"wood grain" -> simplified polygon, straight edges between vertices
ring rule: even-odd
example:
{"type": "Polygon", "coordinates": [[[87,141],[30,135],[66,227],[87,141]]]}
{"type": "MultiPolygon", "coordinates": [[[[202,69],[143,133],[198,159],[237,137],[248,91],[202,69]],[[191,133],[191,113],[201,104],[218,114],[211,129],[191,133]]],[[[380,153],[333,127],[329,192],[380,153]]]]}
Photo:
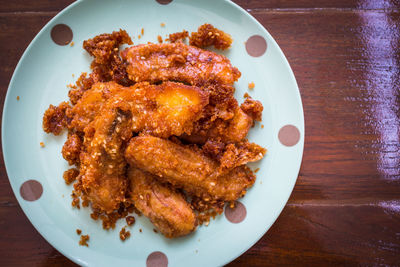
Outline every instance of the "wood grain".
{"type": "MultiPolygon", "coordinates": [[[[308,266],[367,265],[399,266],[400,262],[400,94],[399,86],[400,68],[400,2],[396,0],[344,0],[332,1],[324,0],[272,1],[254,0],[234,0],[238,4],[246,9],[262,23],[277,41],[287,57],[294,72],[300,88],[305,113],[306,131],[304,157],[297,184],[287,205],[278,219],[265,236],[252,248],[228,266],[253,266],[300,265],[308,266]]],[[[76,266],[49,245],[36,231],[22,212],[13,194],[7,178],[3,161],[0,162],[0,266],[19,266],[28,264],[36,266],[76,266]]],[[[0,47],[2,62],[0,66],[0,86],[1,110],[11,75],[22,53],[38,31],[59,11],[73,1],[67,0],[56,1],[42,0],[29,2],[18,0],[0,4],[0,47]]]]}

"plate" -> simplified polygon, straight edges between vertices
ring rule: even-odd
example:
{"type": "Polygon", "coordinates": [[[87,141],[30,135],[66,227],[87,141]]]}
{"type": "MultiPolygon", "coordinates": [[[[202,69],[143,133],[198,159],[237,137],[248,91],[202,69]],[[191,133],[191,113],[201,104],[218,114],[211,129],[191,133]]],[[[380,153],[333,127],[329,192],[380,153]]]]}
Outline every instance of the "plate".
{"type": "Polygon", "coordinates": [[[302,157],[304,138],[304,120],[300,94],[294,76],[286,59],[279,47],[263,26],[241,8],[229,1],[201,0],[146,1],[138,0],[87,0],[75,2],[57,15],[41,30],[28,47],[17,66],[9,86],[3,112],[2,129],[3,153],[9,179],[15,195],[27,217],[44,238],[59,251],[76,263],[85,266],[172,266],[218,266],[228,263],[246,251],[261,238],[275,221],[285,205],[296,181],[302,157]],[[235,85],[237,99],[242,102],[244,93],[248,92],[252,97],[261,101],[264,107],[262,127],[258,122],[250,132],[249,140],[268,148],[266,158],[250,167],[260,169],[257,173],[257,180],[235,210],[226,208],[225,213],[187,237],[170,240],[154,232],[151,224],[146,218],[138,217],[135,225],[130,229],[132,236],[123,243],[119,238],[119,231],[124,224],[121,219],[114,231],[103,231],[100,222],[91,220],[89,208],[78,210],[71,207],[71,187],[66,185],[62,178],[63,171],[68,168],[60,153],[67,134],[56,137],[44,133],[42,129],[42,117],[49,104],[57,104],[67,99],[68,89],[66,85],[74,82],[81,72],[88,71],[91,59],[81,47],[83,40],[121,28],[126,30],[131,36],[135,36],[134,43],[157,42],[157,36],[182,30],[195,31],[202,23],[210,23],[232,35],[234,42],[232,48],[224,53],[243,74],[235,85]],[[78,246],[79,236],[75,233],[77,228],[90,235],[89,247],[78,246]],[[254,90],[248,90],[248,82],[255,82],[254,90]],[[142,27],[144,31],[142,38],[138,39],[142,27]],[[41,148],[40,142],[46,146],[41,148]]]}

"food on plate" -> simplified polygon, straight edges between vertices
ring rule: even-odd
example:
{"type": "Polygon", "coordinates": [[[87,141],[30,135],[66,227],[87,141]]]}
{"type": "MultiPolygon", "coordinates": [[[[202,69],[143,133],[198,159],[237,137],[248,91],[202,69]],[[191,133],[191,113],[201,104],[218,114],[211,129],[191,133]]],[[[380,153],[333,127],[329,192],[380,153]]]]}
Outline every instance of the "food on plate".
{"type": "MultiPolygon", "coordinates": [[[[204,24],[189,36],[187,31],[170,35],[169,43],[151,43],[134,45],[127,32],[121,29],[110,34],[101,34],[83,42],[83,47],[93,58],[90,74],[82,73],[75,85],[69,85],[69,102],[63,102],[56,106],[50,105],[43,115],[43,128],[45,132],[60,135],[65,128],[68,132],[67,139],[62,148],[62,156],[73,167],[65,171],[63,177],[67,184],[73,184],[72,205],[77,208],[90,206],[93,211],[90,217],[102,220],[104,229],[114,228],[117,219],[126,218],[127,225],[134,225],[133,212],[148,217],[158,231],[168,238],[180,237],[195,231],[198,225],[208,224],[211,218],[221,213],[226,202],[233,206],[234,201],[243,196],[254,183],[256,178],[252,170],[245,164],[262,159],[266,152],[264,148],[245,139],[255,121],[261,121],[263,107],[260,102],[249,97],[240,105],[234,96],[235,89],[234,84],[242,74],[225,56],[202,49],[211,45],[220,50],[229,48],[232,42],[231,36],[209,24],[204,24]],[[184,44],[188,36],[190,45],[184,44]],[[131,45],[122,50],[121,45],[131,45]]],[[[129,239],[130,233],[123,227],[120,233],[121,240],[129,239]]]]}

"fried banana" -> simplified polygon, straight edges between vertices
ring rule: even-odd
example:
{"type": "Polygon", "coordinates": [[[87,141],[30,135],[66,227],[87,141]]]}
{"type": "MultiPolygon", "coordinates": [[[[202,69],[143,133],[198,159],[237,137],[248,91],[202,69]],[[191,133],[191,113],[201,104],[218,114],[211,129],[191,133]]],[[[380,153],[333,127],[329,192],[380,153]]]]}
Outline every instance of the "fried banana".
{"type": "Polygon", "coordinates": [[[229,201],[235,200],[244,194],[246,189],[254,183],[255,177],[251,171],[245,166],[240,166],[226,172],[220,172],[218,163],[207,157],[200,152],[164,139],[150,136],[135,137],[131,139],[125,152],[125,157],[128,162],[144,170],[157,176],[157,179],[163,182],[168,182],[177,187],[183,189],[190,194],[196,196],[206,199],[213,199],[229,201]]]}
{"type": "Polygon", "coordinates": [[[80,174],[78,178],[83,192],[91,203],[93,208],[108,213],[114,212],[125,199],[127,184],[125,173],[126,162],[123,155],[123,145],[132,135],[131,127],[132,121],[132,116],[128,106],[116,105],[112,108],[102,109],[101,115],[97,116],[88,128],[85,129],[86,133],[84,144],[85,150],[81,155],[80,174]]]}
{"type": "Polygon", "coordinates": [[[186,201],[182,193],[178,192],[170,186],[162,184],[151,174],[143,171],[133,166],[131,166],[128,171],[128,179],[130,183],[130,195],[136,208],[150,220],[162,234],[169,238],[173,238],[186,235],[192,232],[196,229],[197,223],[196,215],[186,201]]]}
{"type": "Polygon", "coordinates": [[[116,103],[123,102],[129,105],[133,120],[132,131],[137,132],[144,131],[157,136],[168,137],[171,135],[180,135],[184,133],[190,133],[193,127],[193,123],[198,119],[203,109],[208,103],[208,94],[197,87],[184,85],[184,84],[172,82],[165,82],[159,85],[153,85],[146,83],[139,83],[134,86],[128,87],[121,86],[114,82],[95,84],[90,90],[86,91],[82,97],[72,109],[70,116],[73,118],[70,125],[78,131],[83,131],[86,126],[98,115],[103,106],[107,103],[116,103]]]}
{"type": "Polygon", "coordinates": [[[217,83],[231,85],[242,75],[237,68],[232,66],[229,60],[225,56],[221,55],[195,47],[178,42],[179,43],[147,44],[134,46],[127,48],[121,52],[121,57],[127,64],[127,71],[129,79],[135,82],[148,81],[152,83],[169,80],[182,82],[194,85],[200,85],[212,83],[217,83]]]}

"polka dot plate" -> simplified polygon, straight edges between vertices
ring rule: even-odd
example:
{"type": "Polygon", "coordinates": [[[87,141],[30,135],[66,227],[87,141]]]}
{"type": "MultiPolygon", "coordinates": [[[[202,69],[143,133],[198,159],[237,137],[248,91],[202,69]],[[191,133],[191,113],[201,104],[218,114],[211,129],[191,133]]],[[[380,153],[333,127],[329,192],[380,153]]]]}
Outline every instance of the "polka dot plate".
{"type": "Polygon", "coordinates": [[[232,2],[221,0],[157,0],[86,0],[75,2],[60,13],[43,28],[28,47],[17,66],[9,87],[4,107],[2,126],[3,152],[9,179],[17,199],[28,218],[43,237],[59,251],[79,265],[90,266],[220,266],[231,261],[246,251],[262,237],[274,222],[287,202],[296,180],[301,162],[304,142],[304,120],[300,94],[292,71],[284,55],[270,34],[251,16],[232,2]],[[113,231],[103,231],[100,222],[91,219],[87,208],[75,209],[71,208],[71,187],[63,183],[62,174],[69,167],[61,155],[61,148],[66,138],[65,134],[57,137],[45,134],[42,129],[42,117],[49,104],[57,104],[67,99],[67,84],[74,82],[81,72],[88,71],[91,59],[82,48],[83,40],[121,28],[126,30],[133,37],[134,44],[158,41],[156,36],[183,30],[194,31],[203,23],[210,23],[232,35],[234,42],[232,48],[224,53],[243,75],[235,85],[237,99],[242,102],[244,93],[248,92],[252,97],[261,101],[264,105],[263,122],[256,124],[249,134],[249,140],[268,148],[268,153],[263,160],[250,166],[254,169],[259,168],[256,183],[240,201],[234,209],[226,208],[225,213],[186,237],[170,240],[155,232],[151,223],[145,217],[138,217],[134,226],[130,227],[131,237],[124,242],[119,239],[119,230],[126,224],[122,219],[113,231]],[[76,233],[77,228],[90,235],[89,247],[78,246],[79,237],[76,233]],[[249,82],[254,82],[254,89],[248,89],[249,82]],[[143,27],[145,33],[138,39],[143,27]]]}

